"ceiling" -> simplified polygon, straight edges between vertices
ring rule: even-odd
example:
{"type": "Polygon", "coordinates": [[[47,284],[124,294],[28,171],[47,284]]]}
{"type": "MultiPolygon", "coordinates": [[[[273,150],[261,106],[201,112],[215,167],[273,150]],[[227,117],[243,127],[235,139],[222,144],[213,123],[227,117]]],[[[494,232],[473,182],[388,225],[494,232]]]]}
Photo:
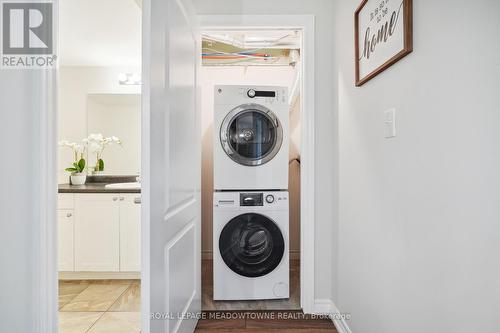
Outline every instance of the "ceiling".
{"type": "Polygon", "coordinates": [[[270,30],[264,30],[225,30],[203,31],[203,38],[216,42],[220,42],[233,45],[233,46],[244,49],[257,48],[263,48],[270,49],[274,48],[278,49],[289,48],[299,49],[301,41],[301,33],[297,30],[276,29],[270,30]]]}
{"type": "Polygon", "coordinates": [[[280,29],[272,30],[233,30],[203,31],[202,36],[202,55],[203,65],[212,65],[219,66],[223,65],[248,66],[256,65],[287,66],[291,64],[295,64],[299,57],[301,44],[301,35],[300,31],[280,29]]]}
{"type": "Polygon", "coordinates": [[[63,0],[58,3],[60,9],[59,20],[59,58],[61,66],[114,66],[137,67],[141,65],[141,0],[63,0]]]}

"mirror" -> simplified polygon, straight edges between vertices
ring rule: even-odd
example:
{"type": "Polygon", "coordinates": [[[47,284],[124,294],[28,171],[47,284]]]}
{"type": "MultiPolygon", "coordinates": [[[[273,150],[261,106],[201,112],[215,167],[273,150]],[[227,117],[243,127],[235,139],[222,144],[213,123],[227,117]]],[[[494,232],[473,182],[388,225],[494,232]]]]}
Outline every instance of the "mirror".
{"type": "MultiPolygon", "coordinates": [[[[141,103],[140,94],[87,94],[87,135],[100,133],[105,137],[110,137],[114,136],[120,138],[121,144],[112,144],[104,148],[101,158],[104,162],[104,170],[102,173],[108,175],[136,175],[140,174],[141,157],[140,147],[141,149],[141,103]]],[[[88,166],[91,168],[96,165],[96,155],[89,150],[88,157],[88,166]]]]}

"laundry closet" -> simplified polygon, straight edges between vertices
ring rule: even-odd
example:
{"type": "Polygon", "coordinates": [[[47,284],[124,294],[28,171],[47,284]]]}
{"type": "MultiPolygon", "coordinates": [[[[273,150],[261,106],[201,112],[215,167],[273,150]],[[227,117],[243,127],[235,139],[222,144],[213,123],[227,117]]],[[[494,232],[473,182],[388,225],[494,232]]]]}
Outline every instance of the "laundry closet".
{"type": "Polygon", "coordinates": [[[301,68],[300,63],[301,31],[279,29],[275,30],[234,31],[224,30],[202,32],[202,65],[200,69],[202,157],[202,310],[283,310],[300,309],[300,109],[301,68]]]}

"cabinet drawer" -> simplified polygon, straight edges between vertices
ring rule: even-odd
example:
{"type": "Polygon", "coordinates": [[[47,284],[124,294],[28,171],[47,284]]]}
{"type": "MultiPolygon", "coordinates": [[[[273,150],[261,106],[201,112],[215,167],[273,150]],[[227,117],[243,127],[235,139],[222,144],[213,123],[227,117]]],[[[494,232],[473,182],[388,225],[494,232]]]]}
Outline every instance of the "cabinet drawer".
{"type": "Polygon", "coordinates": [[[70,210],[74,209],[74,194],[70,193],[61,193],[59,194],[58,195],[58,207],[56,207],[60,210],[70,210]]]}

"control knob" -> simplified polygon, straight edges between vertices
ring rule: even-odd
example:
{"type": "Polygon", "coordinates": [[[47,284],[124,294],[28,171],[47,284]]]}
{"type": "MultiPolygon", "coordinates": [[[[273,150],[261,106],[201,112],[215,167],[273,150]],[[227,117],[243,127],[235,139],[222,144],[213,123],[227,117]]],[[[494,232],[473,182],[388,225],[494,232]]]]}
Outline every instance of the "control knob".
{"type": "Polygon", "coordinates": [[[266,196],[266,202],[269,203],[273,203],[275,200],[274,196],[270,194],[266,196]]]}

